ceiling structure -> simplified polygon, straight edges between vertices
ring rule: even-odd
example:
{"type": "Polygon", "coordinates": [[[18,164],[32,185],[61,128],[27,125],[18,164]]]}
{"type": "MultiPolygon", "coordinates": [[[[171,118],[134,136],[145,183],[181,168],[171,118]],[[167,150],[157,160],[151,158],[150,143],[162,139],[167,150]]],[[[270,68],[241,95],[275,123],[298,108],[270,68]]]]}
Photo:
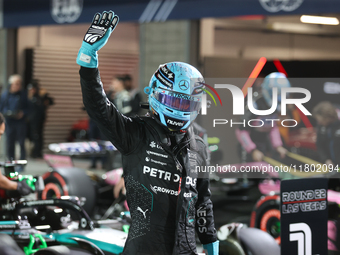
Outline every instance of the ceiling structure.
{"type": "MultiPolygon", "coordinates": [[[[301,15],[290,15],[270,16],[258,15],[256,16],[248,16],[228,18],[218,18],[214,20],[215,25],[215,29],[241,30],[283,33],[304,34],[310,35],[331,36],[340,36],[340,25],[329,25],[307,24],[301,22],[300,19],[301,15]]],[[[328,14],[323,16],[331,17],[335,17],[340,19],[340,14],[328,14]]]]}
{"type": "MultiPolygon", "coordinates": [[[[193,20],[194,19],[232,17],[250,15],[275,16],[279,15],[283,17],[266,18],[264,23],[251,21],[248,25],[257,25],[267,30],[283,31],[284,30],[292,30],[288,24],[282,25],[282,23],[289,23],[289,20],[293,20],[301,14],[305,14],[340,13],[340,1],[336,0],[117,0],[113,1],[99,0],[0,0],[0,25],[7,28],[14,27],[55,24],[88,23],[92,18],[95,11],[101,12],[105,10],[114,10],[119,16],[121,21],[127,21],[144,23],[153,21],[160,22],[168,20],[183,19],[193,20]],[[290,17],[284,22],[279,21],[280,19],[285,20],[285,15],[295,15],[290,17]],[[274,22],[276,18],[279,22],[274,22]]],[[[236,21],[233,26],[244,26],[247,22],[236,21]]],[[[294,28],[298,31],[303,30],[304,26],[294,28]]],[[[319,33],[324,33],[325,29],[319,29],[319,33]]],[[[318,28],[313,28],[313,33],[317,32],[318,28]]],[[[224,26],[233,25],[228,22],[224,26]]]]}

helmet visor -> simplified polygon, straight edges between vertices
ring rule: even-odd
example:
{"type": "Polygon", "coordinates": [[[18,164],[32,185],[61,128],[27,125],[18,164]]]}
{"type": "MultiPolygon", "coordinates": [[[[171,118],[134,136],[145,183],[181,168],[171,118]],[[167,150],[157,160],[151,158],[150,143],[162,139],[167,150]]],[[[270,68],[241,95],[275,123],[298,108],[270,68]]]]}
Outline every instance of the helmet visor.
{"type": "Polygon", "coordinates": [[[173,92],[165,90],[157,90],[157,88],[153,94],[153,95],[156,100],[162,104],[172,109],[173,109],[186,112],[193,112],[198,111],[201,107],[201,97],[199,96],[193,96],[185,94],[173,92]]]}

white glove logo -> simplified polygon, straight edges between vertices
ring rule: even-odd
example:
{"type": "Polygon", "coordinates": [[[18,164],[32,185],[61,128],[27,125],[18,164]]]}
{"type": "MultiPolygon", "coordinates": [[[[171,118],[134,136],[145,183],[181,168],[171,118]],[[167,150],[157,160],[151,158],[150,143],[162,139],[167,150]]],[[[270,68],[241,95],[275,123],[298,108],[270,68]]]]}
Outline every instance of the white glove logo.
{"type": "Polygon", "coordinates": [[[93,44],[94,43],[104,36],[107,30],[106,28],[98,26],[92,25],[89,29],[87,33],[84,38],[84,40],[85,42],[93,44]]]}

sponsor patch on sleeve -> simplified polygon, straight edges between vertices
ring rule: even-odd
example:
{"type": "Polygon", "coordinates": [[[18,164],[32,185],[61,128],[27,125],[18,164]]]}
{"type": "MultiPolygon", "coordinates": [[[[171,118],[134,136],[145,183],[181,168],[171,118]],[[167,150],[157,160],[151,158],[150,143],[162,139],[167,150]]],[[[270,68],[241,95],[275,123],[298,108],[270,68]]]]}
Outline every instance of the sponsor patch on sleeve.
{"type": "Polygon", "coordinates": [[[91,56],[89,56],[83,53],[82,52],[79,58],[79,60],[85,62],[86,63],[90,63],[91,61],[91,56]]]}

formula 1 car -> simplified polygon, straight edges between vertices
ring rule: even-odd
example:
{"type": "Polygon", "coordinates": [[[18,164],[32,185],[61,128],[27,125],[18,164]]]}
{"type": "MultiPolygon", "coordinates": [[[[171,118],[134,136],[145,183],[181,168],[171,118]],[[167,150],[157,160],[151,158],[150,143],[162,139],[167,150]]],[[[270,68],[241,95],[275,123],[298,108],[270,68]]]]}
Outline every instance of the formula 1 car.
{"type": "Polygon", "coordinates": [[[74,166],[71,157],[76,156],[102,155],[108,152],[116,152],[115,148],[111,143],[104,141],[94,141],[90,142],[64,143],[54,144],[50,144],[49,149],[56,154],[45,154],[44,158],[51,169],[42,176],[45,186],[44,190],[38,194],[40,199],[59,198],[62,196],[76,196],[86,198],[84,206],[85,211],[94,219],[100,219],[107,212],[108,208],[115,213],[110,206],[114,205],[119,212],[114,215],[118,217],[120,212],[124,207],[124,201],[118,201],[123,203],[117,203],[113,196],[113,187],[120,179],[123,171],[122,168],[111,170],[100,176],[80,168],[74,166]]]}
{"type": "MultiPolygon", "coordinates": [[[[33,254],[38,255],[107,255],[120,254],[123,250],[127,236],[128,227],[130,222],[128,217],[124,219],[120,217],[116,219],[93,221],[82,207],[82,200],[74,196],[62,196],[59,198],[51,198],[44,200],[32,200],[32,197],[13,197],[7,196],[1,199],[0,222],[0,235],[2,242],[6,246],[0,245],[0,250],[1,254],[20,255],[24,254],[29,255],[33,254]]],[[[220,240],[220,255],[232,254],[237,255],[279,255],[280,249],[271,236],[264,232],[253,228],[246,228],[241,224],[230,224],[220,228],[218,236],[220,240]],[[260,241],[264,243],[266,248],[266,252],[258,248],[260,241]]],[[[45,189],[39,177],[25,176],[30,179],[36,194],[45,189]]],[[[23,177],[7,169],[6,173],[14,176],[18,180],[23,177]]],[[[9,165],[15,167],[15,162],[11,162],[9,165]]],[[[201,244],[197,250],[202,251],[201,244]]]]}
{"type": "Polygon", "coordinates": [[[2,192],[3,195],[0,201],[0,234],[5,234],[10,235],[17,245],[23,250],[26,255],[35,254],[64,254],[75,255],[96,254],[105,255],[120,254],[123,250],[127,236],[127,232],[129,224],[128,218],[123,219],[122,217],[109,220],[93,221],[82,207],[82,200],[74,196],[63,196],[57,198],[42,200],[35,200],[35,196],[44,189],[42,182],[36,177],[26,175],[22,176],[12,171],[19,162],[14,161],[7,163],[0,163],[0,166],[4,166],[6,170],[6,175],[10,175],[12,180],[28,179],[32,188],[35,190],[35,194],[24,197],[6,192],[2,192]]]}
{"type": "MultiPolygon", "coordinates": [[[[8,212],[11,212],[11,219],[14,215],[18,215],[17,220],[12,220],[0,221],[0,233],[10,235],[22,250],[28,255],[32,254],[39,255],[84,255],[88,254],[101,255],[121,254],[127,236],[124,232],[107,227],[112,225],[112,221],[93,222],[79,205],[79,200],[75,197],[64,197],[59,199],[31,201],[24,201],[16,203],[8,212]],[[77,214],[74,217],[72,213],[77,214]]],[[[220,240],[220,255],[280,255],[280,249],[274,239],[268,234],[256,228],[247,228],[241,224],[234,223],[226,225],[220,228],[218,232],[218,237],[220,240]]]]}
{"type": "MultiPolygon", "coordinates": [[[[0,232],[11,235],[17,244],[23,249],[26,254],[44,254],[36,251],[43,250],[51,246],[60,245],[77,247],[77,251],[85,246],[84,243],[93,250],[97,250],[95,254],[118,254],[122,252],[127,235],[124,231],[113,229],[113,225],[117,225],[122,222],[118,221],[93,222],[91,219],[80,205],[80,200],[75,197],[63,197],[60,199],[38,200],[37,201],[21,200],[11,201],[10,206],[6,210],[2,210],[2,221],[0,221],[0,232]]],[[[88,254],[86,253],[76,253],[79,254],[88,254]]]]}

